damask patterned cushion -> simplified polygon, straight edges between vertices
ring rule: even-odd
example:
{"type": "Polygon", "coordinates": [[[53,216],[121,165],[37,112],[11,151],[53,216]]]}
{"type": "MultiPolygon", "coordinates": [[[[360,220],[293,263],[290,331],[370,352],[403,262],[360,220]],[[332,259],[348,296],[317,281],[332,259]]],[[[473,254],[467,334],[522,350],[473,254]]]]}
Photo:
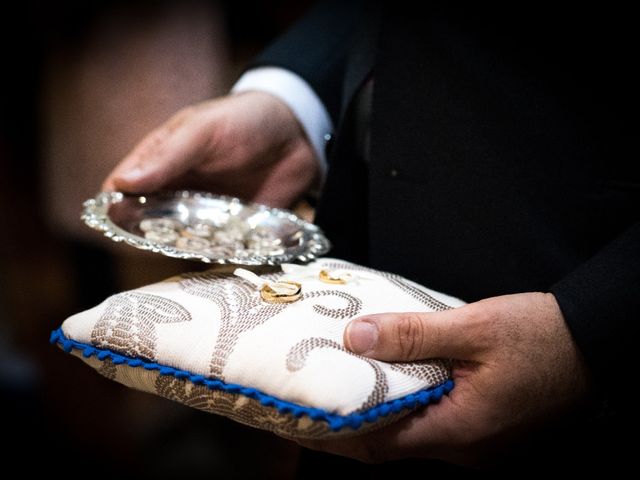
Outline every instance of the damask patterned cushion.
{"type": "Polygon", "coordinates": [[[70,317],[52,335],[51,341],[81,359],[106,377],[130,387],[156,394],[208,412],[224,415],[242,423],[292,437],[313,438],[350,435],[389,424],[417,408],[438,400],[453,387],[446,361],[439,359],[409,363],[384,363],[350,353],[343,347],[343,330],[351,319],[365,314],[394,311],[435,311],[463,305],[460,300],[429,290],[401,277],[333,259],[321,259],[305,267],[296,268],[292,273],[271,273],[261,276],[266,280],[290,279],[302,283],[302,297],[293,303],[266,303],[254,285],[228,272],[211,271],[188,274],[110,297],[98,306],[70,317]],[[352,275],[347,284],[330,284],[319,281],[318,272],[322,269],[340,269],[352,275]]]}

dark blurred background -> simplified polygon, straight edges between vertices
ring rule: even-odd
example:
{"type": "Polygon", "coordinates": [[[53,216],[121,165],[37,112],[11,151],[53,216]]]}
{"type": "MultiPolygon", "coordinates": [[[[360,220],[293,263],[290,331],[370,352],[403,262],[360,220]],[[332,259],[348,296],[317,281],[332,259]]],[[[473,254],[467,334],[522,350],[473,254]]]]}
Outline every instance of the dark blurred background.
{"type": "Polygon", "coordinates": [[[18,464],[26,471],[48,465],[56,469],[91,472],[95,476],[109,475],[172,477],[206,476],[290,478],[296,469],[297,447],[277,437],[107,381],[82,363],[47,343],[49,335],[67,316],[97,304],[110,294],[157,281],[173,274],[202,268],[197,264],[164,258],[112,243],[86,228],[79,220],[82,201],[95,195],[107,173],[145,134],[183,106],[224,94],[253,56],[303,13],[309,1],[133,1],[51,2],[23,0],[1,15],[0,45],[3,68],[0,81],[0,391],[5,461],[18,464]]]}

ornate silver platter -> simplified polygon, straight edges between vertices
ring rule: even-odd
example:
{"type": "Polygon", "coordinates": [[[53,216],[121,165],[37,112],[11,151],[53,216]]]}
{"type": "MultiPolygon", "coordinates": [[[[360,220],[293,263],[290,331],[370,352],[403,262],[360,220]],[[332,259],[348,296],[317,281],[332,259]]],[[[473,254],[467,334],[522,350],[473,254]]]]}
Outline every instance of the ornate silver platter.
{"type": "Polygon", "coordinates": [[[135,247],[176,258],[196,260],[208,263],[249,265],[275,265],[297,261],[308,262],[329,251],[330,243],[318,227],[300,218],[292,212],[252,203],[246,203],[236,198],[186,190],[174,192],[162,192],[150,195],[128,195],[118,192],[103,192],[83,204],[84,208],[81,218],[90,227],[102,232],[117,243],[123,241],[135,247]]]}

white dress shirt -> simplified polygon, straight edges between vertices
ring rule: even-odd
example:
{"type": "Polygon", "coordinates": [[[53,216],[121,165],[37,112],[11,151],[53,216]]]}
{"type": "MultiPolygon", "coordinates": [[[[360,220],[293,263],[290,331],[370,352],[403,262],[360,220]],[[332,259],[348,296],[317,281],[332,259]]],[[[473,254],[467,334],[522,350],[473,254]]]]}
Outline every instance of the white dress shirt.
{"type": "Polygon", "coordinates": [[[245,72],[232,88],[231,93],[237,93],[247,91],[262,91],[275,96],[284,102],[294,114],[301,125],[313,148],[320,167],[321,174],[323,182],[327,171],[327,164],[325,148],[327,142],[331,137],[333,130],[333,123],[323,103],[308,83],[298,75],[288,70],[277,67],[260,67],[245,72]]]}

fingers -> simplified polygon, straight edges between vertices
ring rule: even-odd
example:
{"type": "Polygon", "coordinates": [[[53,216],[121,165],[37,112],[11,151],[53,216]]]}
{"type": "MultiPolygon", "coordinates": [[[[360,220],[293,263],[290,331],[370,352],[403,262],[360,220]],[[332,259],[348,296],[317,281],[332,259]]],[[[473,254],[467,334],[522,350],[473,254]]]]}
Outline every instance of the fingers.
{"type": "Polygon", "coordinates": [[[411,442],[405,440],[406,435],[402,435],[402,429],[406,427],[406,422],[400,421],[390,427],[386,427],[363,435],[358,435],[350,437],[324,440],[294,439],[300,446],[313,450],[321,451],[358,460],[365,463],[378,463],[399,458],[410,453],[411,442]]]}
{"type": "Polygon", "coordinates": [[[453,417],[452,410],[456,409],[448,397],[443,397],[441,402],[412,413],[388,426],[364,434],[343,438],[319,440],[301,439],[292,439],[302,446],[314,450],[318,450],[337,455],[353,458],[366,463],[377,463],[409,457],[436,458],[440,457],[438,450],[443,443],[452,447],[456,441],[456,431],[450,427],[447,419],[453,417]]]}
{"type": "Polygon", "coordinates": [[[441,312],[423,313],[390,313],[370,315],[356,319],[349,323],[344,334],[345,346],[355,353],[386,361],[409,361],[432,358],[454,358],[462,360],[475,360],[474,355],[484,347],[484,338],[478,316],[474,314],[472,305],[441,312]]]}
{"type": "Polygon", "coordinates": [[[381,445],[388,443],[387,439],[382,439],[378,442],[374,441],[368,437],[361,438],[359,437],[345,439],[317,440],[296,440],[299,446],[306,448],[358,460],[365,463],[377,463],[388,460],[387,456],[383,454],[373,447],[377,443],[381,445]]]}
{"type": "Polygon", "coordinates": [[[165,124],[147,135],[134,149],[114,170],[103,183],[103,190],[118,190],[126,192],[148,192],[160,189],[185,173],[197,162],[200,157],[202,126],[194,116],[191,110],[186,110],[177,114],[165,124]]]}

